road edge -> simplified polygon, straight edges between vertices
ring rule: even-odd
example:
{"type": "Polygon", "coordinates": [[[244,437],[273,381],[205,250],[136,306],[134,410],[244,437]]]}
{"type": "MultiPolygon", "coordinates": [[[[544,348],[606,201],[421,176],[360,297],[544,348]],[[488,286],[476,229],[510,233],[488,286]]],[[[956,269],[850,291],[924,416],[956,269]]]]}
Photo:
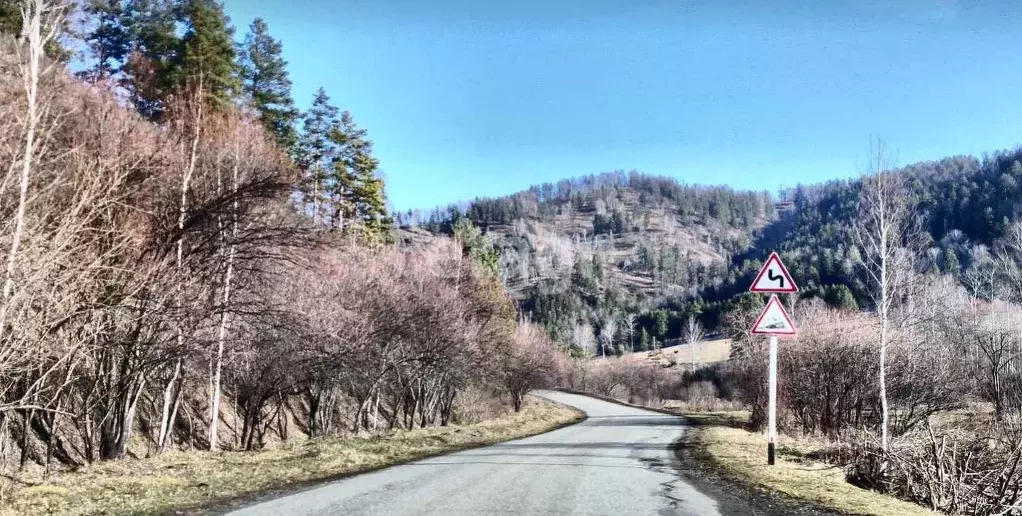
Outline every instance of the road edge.
{"type": "MultiPolygon", "coordinates": [[[[678,475],[697,490],[715,500],[722,514],[748,514],[734,509],[751,505],[767,508],[754,514],[765,516],[847,516],[848,513],[838,512],[807,500],[797,498],[758,484],[726,469],[701,447],[696,436],[686,430],[670,447],[677,461],[674,466],[678,475]]],[[[554,390],[572,394],[586,396],[623,406],[641,409],[682,418],[690,428],[697,430],[707,425],[700,421],[667,409],[633,404],[616,398],[564,388],[554,390]]]]}
{"type": "Polygon", "coordinates": [[[169,509],[156,514],[173,515],[213,514],[220,515],[246,507],[279,498],[296,494],[359,475],[371,473],[428,459],[502,443],[510,442],[548,433],[584,422],[587,418],[587,414],[578,408],[530,393],[529,396],[541,397],[545,401],[561,406],[575,413],[575,418],[557,424],[544,430],[507,439],[459,446],[440,452],[430,453],[409,459],[367,468],[356,472],[341,473],[320,479],[298,482],[279,488],[245,494],[232,498],[188,508],[169,509]]]}

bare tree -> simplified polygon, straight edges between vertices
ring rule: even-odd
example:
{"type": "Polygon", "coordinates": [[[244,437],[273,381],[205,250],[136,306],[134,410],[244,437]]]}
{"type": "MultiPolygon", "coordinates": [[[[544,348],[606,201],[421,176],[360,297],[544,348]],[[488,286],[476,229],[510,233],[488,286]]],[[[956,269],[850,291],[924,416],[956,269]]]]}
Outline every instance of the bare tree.
{"type": "Polygon", "coordinates": [[[701,324],[694,314],[690,314],[687,319],[684,331],[685,342],[689,344],[691,353],[691,369],[694,373],[697,367],[699,350],[701,346],[701,342],[704,336],[704,330],[701,324]]]}
{"type": "Polygon", "coordinates": [[[595,340],[592,328],[588,323],[577,323],[573,326],[572,339],[572,344],[587,357],[593,356],[595,349],[595,340]]]}
{"type": "Polygon", "coordinates": [[[634,332],[636,324],[636,315],[633,313],[628,313],[624,316],[623,320],[627,327],[629,336],[629,347],[631,352],[635,352],[634,332]]]}
{"type": "Polygon", "coordinates": [[[617,329],[617,316],[612,312],[608,312],[603,318],[602,325],[600,331],[600,345],[602,355],[605,359],[608,346],[613,350],[614,343],[613,342],[617,329]]]}
{"type": "Polygon", "coordinates": [[[14,230],[6,262],[2,291],[0,295],[0,338],[3,337],[6,326],[10,299],[14,283],[15,269],[24,231],[29,188],[34,163],[37,158],[37,131],[45,106],[40,105],[39,85],[41,76],[51,69],[42,67],[46,46],[57,36],[64,7],[45,0],[23,0],[21,7],[23,26],[19,46],[25,55],[19,62],[26,101],[24,117],[24,144],[20,162],[20,177],[14,230]]]}
{"type": "Polygon", "coordinates": [[[878,380],[881,411],[881,446],[886,452],[888,444],[887,356],[890,326],[899,284],[899,271],[898,266],[900,242],[909,220],[909,213],[900,177],[891,170],[894,165],[893,158],[882,140],[872,142],[865,169],[860,197],[860,215],[853,232],[853,237],[858,247],[860,264],[865,271],[869,280],[869,293],[878,317],[878,337],[879,359],[878,380]]]}
{"type": "Polygon", "coordinates": [[[512,400],[513,407],[516,412],[521,410],[523,403],[524,396],[533,388],[542,386],[545,381],[549,379],[554,362],[552,358],[556,353],[555,347],[540,327],[532,324],[521,324],[515,336],[511,354],[505,370],[505,383],[512,400]]]}

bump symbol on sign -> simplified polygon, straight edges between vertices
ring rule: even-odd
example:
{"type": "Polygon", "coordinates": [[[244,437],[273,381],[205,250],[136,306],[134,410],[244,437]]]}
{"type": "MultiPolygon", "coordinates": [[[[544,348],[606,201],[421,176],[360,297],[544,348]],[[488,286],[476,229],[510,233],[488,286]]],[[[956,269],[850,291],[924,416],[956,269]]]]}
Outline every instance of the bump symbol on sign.
{"type": "Polygon", "coordinates": [[[754,324],[750,333],[764,335],[789,336],[795,336],[797,331],[793,323],[785,310],[776,295],[772,295],[770,299],[757,319],[754,324]]]}
{"type": "Polygon", "coordinates": [[[750,292],[767,293],[793,293],[798,291],[797,286],[776,252],[772,252],[769,256],[750,287],[750,292]]]}

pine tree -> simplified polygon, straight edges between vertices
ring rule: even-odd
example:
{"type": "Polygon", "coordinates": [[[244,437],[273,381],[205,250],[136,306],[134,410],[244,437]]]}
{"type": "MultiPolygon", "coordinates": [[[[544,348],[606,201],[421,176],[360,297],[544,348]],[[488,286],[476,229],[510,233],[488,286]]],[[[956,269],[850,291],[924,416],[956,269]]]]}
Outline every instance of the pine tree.
{"type": "Polygon", "coordinates": [[[258,18],[253,21],[241,50],[240,61],[243,89],[253,107],[258,111],[260,120],[265,128],[276,137],[278,144],[285,150],[293,155],[297,141],[295,122],[299,115],[291,95],[291,84],[286,67],[288,63],[282,59],[282,46],[280,41],[272,38],[267,25],[263,19],[258,18]]]}
{"type": "Polygon", "coordinates": [[[453,225],[453,236],[455,241],[460,243],[464,254],[484,269],[494,275],[498,275],[499,267],[499,251],[495,249],[492,242],[467,218],[460,218],[453,225]]]}
{"type": "Polygon", "coordinates": [[[178,91],[198,92],[201,99],[215,109],[225,109],[230,106],[240,90],[239,70],[235,60],[235,51],[233,39],[234,30],[220,3],[215,0],[187,0],[181,7],[181,20],[185,28],[178,57],[178,65],[174,71],[174,85],[178,91]]]}
{"type": "Polygon", "coordinates": [[[172,0],[129,0],[123,11],[122,22],[128,41],[126,61],[122,67],[122,84],[129,93],[129,98],[139,113],[152,120],[159,120],[164,112],[166,99],[173,90],[173,79],[178,61],[177,57],[182,43],[176,33],[177,12],[172,0]]]}
{"type": "Polygon", "coordinates": [[[342,229],[357,224],[361,229],[365,236],[376,238],[384,236],[390,230],[392,223],[387,213],[383,181],[376,175],[379,163],[372,155],[372,143],[366,138],[367,130],[357,127],[349,111],[341,113],[340,125],[330,132],[330,138],[340,149],[331,169],[332,173],[327,182],[334,205],[332,221],[334,226],[342,229]]]}
{"type": "MultiPolygon", "coordinates": [[[[48,38],[44,46],[44,54],[51,59],[62,62],[66,62],[72,57],[72,52],[61,44],[61,37],[68,35],[75,36],[70,26],[67,5],[54,5],[49,14],[62,13],[58,16],[57,37],[48,38]]],[[[6,35],[16,37],[20,36],[23,26],[22,0],[0,0],[0,35],[6,35]]]]}
{"type": "Polygon", "coordinates": [[[95,60],[95,65],[83,71],[78,75],[92,81],[100,81],[110,77],[119,71],[127,57],[131,46],[131,41],[128,29],[125,23],[125,14],[122,0],[91,0],[84,9],[85,14],[91,18],[94,24],[93,29],[84,35],[84,41],[88,45],[95,60]]]}
{"type": "Polygon", "coordinates": [[[334,159],[337,154],[337,146],[331,138],[331,132],[339,126],[338,108],[330,104],[330,99],[323,88],[319,88],[314,97],[311,107],[304,117],[303,128],[296,154],[298,166],[305,174],[302,190],[303,201],[313,217],[314,222],[320,220],[324,195],[324,185],[326,178],[326,170],[334,165],[334,159]]]}
{"type": "Polygon", "coordinates": [[[640,333],[639,341],[639,345],[640,349],[644,351],[650,349],[650,337],[646,327],[643,326],[640,333]]]}
{"type": "Polygon", "coordinates": [[[654,332],[655,336],[661,339],[665,339],[668,329],[668,315],[666,311],[658,310],[653,313],[654,323],[654,332]]]}
{"type": "Polygon", "coordinates": [[[0,34],[4,34],[12,36],[16,36],[21,32],[22,22],[22,15],[20,9],[19,3],[13,0],[0,0],[0,34]]]}
{"type": "Polygon", "coordinates": [[[838,284],[828,287],[825,291],[824,299],[828,305],[838,309],[855,311],[858,310],[858,305],[852,292],[849,287],[843,284],[838,284]]]}
{"type": "Polygon", "coordinates": [[[956,253],[953,248],[946,248],[944,259],[945,272],[954,276],[958,276],[961,272],[961,265],[956,253]]]}

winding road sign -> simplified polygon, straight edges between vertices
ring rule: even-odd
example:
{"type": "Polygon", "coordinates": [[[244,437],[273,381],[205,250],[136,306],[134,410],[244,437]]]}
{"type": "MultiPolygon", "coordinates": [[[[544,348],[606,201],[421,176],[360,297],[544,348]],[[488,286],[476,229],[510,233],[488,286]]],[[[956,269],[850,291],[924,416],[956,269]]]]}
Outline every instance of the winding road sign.
{"type": "Polygon", "coordinates": [[[761,293],[793,293],[798,292],[798,288],[785,266],[776,252],[772,252],[757,275],[750,288],[750,292],[761,293]]]}

